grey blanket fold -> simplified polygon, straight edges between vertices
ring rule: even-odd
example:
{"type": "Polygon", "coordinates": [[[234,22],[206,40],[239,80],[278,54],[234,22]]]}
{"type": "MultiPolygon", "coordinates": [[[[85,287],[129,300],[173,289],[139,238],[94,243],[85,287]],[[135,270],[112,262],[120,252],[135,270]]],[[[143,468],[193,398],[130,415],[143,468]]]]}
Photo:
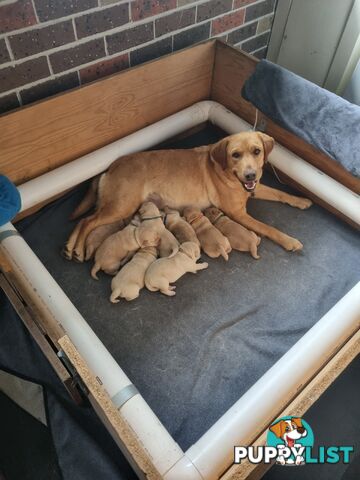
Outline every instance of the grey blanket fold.
{"type": "Polygon", "coordinates": [[[257,66],[254,72],[246,82],[242,90],[242,96],[275,122],[325,153],[337,161],[346,169],[355,176],[360,176],[360,107],[355,105],[283,68],[266,60],[261,60],[257,66]]]}

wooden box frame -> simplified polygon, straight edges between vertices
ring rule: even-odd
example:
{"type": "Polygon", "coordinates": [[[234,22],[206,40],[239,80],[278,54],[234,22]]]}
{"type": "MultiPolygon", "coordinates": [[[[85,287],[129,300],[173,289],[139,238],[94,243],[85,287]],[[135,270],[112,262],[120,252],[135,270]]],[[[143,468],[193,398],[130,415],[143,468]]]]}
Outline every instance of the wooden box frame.
{"type": "MultiPolygon", "coordinates": [[[[240,96],[242,85],[256,67],[256,59],[216,39],[168,56],[13,112],[0,117],[1,147],[0,170],[18,185],[28,181],[181,110],[201,100],[215,100],[252,124],[255,119],[255,108],[240,96]]],[[[64,331],[47,312],[33,302],[27,286],[16,276],[2,251],[1,266],[2,270],[1,285],[31,333],[72,395],[79,401],[79,396],[70,377],[78,376],[97,412],[120,446],[125,446],[139,474],[145,478],[162,478],[146,452],[139,443],[107,395],[64,331]],[[62,350],[72,366],[72,375],[53,353],[62,350]]],[[[278,418],[286,407],[286,414],[302,415],[359,352],[359,333],[357,329],[330,354],[328,360],[308,382],[300,387],[296,395],[289,397],[279,409],[278,418]]],[[[355,193],[360,194],[360,182],[333,160],[260,114],[259,119],[266,131],[280,143],[355,193]]],[[[262,473],[262,468],[246,463],[229,469],[220,478],[254,478],[262,473]]],[[[354,222],[322,201],[287,177],[286,181],[303,192],[308,196],[354,226],[354,222]]],[[[261,425],[249,443],[259,445],[264,443],[267,425],[261,425]]],[[[39,204],[27,211],[22,212],[19,219],[43,206],[39,204]]]]}

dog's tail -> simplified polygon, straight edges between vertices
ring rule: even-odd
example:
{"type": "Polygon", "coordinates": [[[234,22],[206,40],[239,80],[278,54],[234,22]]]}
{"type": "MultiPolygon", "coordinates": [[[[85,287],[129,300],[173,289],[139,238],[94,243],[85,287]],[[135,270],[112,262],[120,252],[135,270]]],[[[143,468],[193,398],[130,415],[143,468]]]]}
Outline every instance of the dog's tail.
{"type": "Polygon", "coordinates": [[[72,213],[70,216],[70,220],[74,220],[87,212],[92,207],[96,204],[98,188],[99,183],[101,176],[96,176],[93,180],[87,192],[84,197],[80,203],[72,213]]]}
{"type": "Polygon", "coordinates": [[[226,261],[228,261],[229,257],[228,254],[222,245],[220,245],[220,248],[221,254],[226,261]]]}
{"type": "Polygon", "coordinates": [[[95,261],[93,268],[92,266],[91,274],[92,278],[96,279],[97,281],[98,279],[97,273],[100,269],[100,265],[96,262],[95,261]]]}
{"type": "Polygon", "coordinates": [[[167,257],[170,258],[171,258],[175,256],[179,251],[179,246],[174,246],[172,249],[172,250],[169,256],[167,257]]]}

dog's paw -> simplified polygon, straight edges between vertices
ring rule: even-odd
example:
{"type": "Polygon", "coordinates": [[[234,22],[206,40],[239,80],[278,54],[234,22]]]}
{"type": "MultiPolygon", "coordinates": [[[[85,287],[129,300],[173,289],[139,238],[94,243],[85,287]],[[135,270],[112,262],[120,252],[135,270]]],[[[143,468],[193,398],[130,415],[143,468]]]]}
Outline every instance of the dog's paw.
{"type": "Polygon", "coordinates": [[[313,202],[310,199],[299,197],[297,200],[295,205],[294,206],[298,208],[303,210],[307,209],[312,206],[313,202]]]}
{"type": "Polygon", "coordinates": [[[283,247],[288,251],[298,251],[303,249],[303,244],[298,240],[294,238],[290,237],[288,237],[283,244],[283,247]]]}

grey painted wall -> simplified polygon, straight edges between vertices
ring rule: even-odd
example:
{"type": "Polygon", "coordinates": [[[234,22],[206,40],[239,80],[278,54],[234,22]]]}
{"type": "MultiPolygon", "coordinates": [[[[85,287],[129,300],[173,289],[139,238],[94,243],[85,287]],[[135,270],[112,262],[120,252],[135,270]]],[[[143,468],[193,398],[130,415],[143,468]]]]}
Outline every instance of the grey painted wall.
{"type": "Polygon", "coordinates": [[[351,102],[356,104],[360,106],[360,60],[359,60],[356,68],[347,86],[344,91],[343,96],[345,98],[351,102]]]}

